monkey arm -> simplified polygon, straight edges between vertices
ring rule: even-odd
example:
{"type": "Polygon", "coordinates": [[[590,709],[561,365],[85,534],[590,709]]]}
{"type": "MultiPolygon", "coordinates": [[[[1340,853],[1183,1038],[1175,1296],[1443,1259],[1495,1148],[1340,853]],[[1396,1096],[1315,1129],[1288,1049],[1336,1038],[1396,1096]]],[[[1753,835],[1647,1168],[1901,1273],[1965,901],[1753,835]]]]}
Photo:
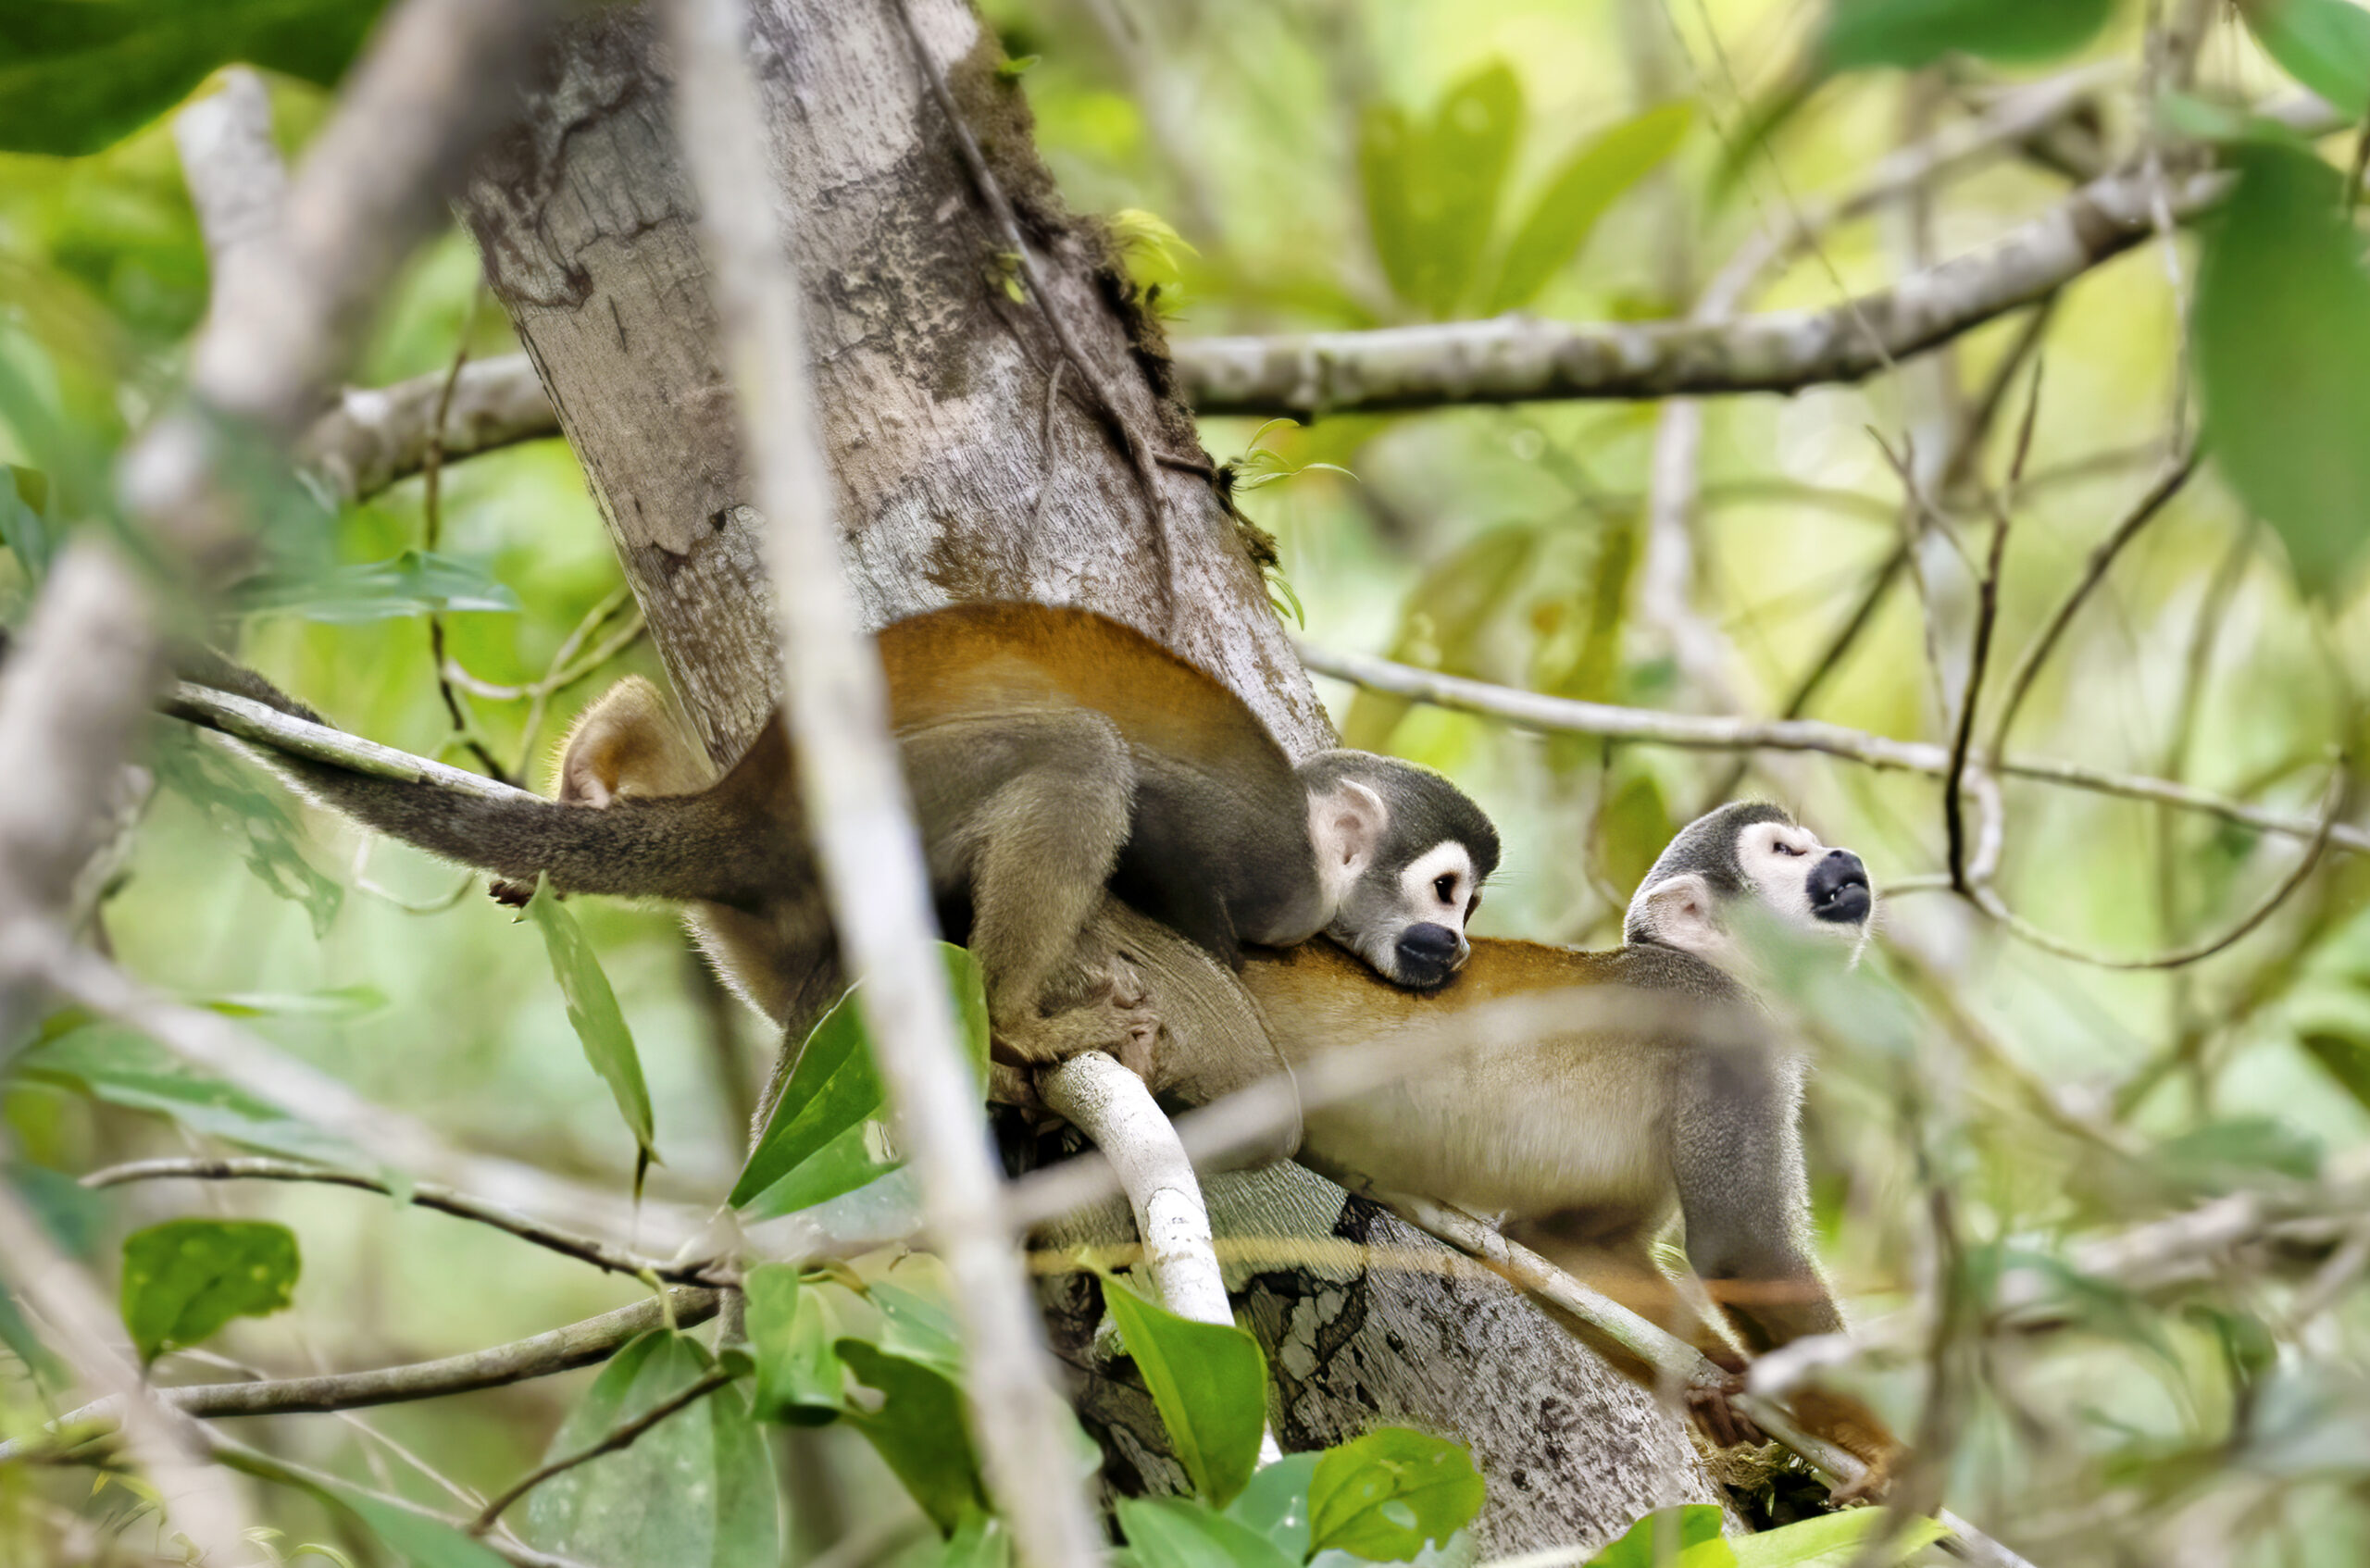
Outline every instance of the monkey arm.
{"type": "MultiPolygon", "coordinates": [[[[1681,1068],[1673,1114],[1672,1162],[1690,1262],[1738,1339],[1755,1354],[1811,1336],[1845,1331],[1845,1325],[1810,1249],[1802,1203],[1807,1186],[1798,1134],[1799,1067],[1765,1043],[1698,1048],[1681,1068]]],[[[1793,1412],[1809,1430],[1840,1445],[1872,1466],[1863,1487],[1876,1489],[1901,1446],[1876,1412],[1848,1394],[1810,1386],[1792,1392],[1793,1412]]]]}

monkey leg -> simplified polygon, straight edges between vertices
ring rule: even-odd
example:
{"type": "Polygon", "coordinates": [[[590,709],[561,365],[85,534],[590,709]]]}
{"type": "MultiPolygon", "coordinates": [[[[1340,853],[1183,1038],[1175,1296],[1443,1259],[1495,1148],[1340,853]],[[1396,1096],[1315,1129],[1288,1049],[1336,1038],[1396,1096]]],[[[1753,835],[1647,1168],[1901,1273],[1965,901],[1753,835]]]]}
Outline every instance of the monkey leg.
{"type": "Polygon", "coordinates": [[[980,966],[995,1037],[1004,1050],[1025,1063],[1051,1062],[1091,1049],[1143,1059],[1157,1030],[1141,977],[1104,941],[1086,936],[1129,833],[1134,797],[1134,767],[1127,744],[1110,720],[1092,711],[1071,709],[936,726],[904,738],[904,754],[936,881],[967,884],[971,912],[970,949],[980,966]]]}

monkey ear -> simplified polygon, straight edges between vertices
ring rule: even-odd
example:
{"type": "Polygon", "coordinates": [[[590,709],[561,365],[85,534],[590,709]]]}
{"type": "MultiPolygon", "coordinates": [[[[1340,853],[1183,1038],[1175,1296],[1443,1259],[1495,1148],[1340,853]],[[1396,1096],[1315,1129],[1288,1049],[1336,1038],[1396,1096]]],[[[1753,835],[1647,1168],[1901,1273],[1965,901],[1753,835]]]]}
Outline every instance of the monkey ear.
{"type": "Polygon", "coordinates": [[[1655,939],[1665,945],[1702,954],[1720,946],[1724,939],[1716,922],[1714,891],[1701,874],[1689,873],[1667,877],[1643,892],[1643,902],[1655,939]]]}
{"type": "Polygon", "coordinates": [[[1331,880],[1348,881],[1362,874],[1378,853],[1389,816],[1388,807],[1378,791],[1356,780],[1341,779],[1331,792],[1311,803],[1311,828],[1321,871],[1331,880]]]}
{"type": "Polygon", "coordinates": [[[617,683],[580,717],[566,740],[559,765],[557,797],[562,803],[605,807],[622,798],[696,794],[709,780],[704,759],[681,736],[655,686],[639,677],[630,677],[617,683]]]}

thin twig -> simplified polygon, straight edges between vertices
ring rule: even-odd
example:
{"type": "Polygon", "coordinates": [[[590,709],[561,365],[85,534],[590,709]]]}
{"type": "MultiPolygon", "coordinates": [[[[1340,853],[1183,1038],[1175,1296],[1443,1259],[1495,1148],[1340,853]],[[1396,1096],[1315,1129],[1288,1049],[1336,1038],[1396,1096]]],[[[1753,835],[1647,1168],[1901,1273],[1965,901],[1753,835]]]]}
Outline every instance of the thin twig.
{"type": "MultiPolygon", "coordinates": [[[[1870,767],[1941,777],[1950,765],[1947,749],[1927,742],[1899,740],[1815,720],[1759,721],[1682,715],[1550,696],[1303,643],[1295,644],[1307,668],[1370,690],[1449,709],[1493,717],[1536,732],[1593,735],[1624,741],[1710,751],[1760,750],[1822,753],[1870,767]]],[[[2327,844],[2357,853],[2370,852],[2370,830],[2262,807],[2164,779],[2118,773],[2051,759],[2008,755],[1996,765],[2000,774],[2112,796],[2167,804],[2291,839],[2309,840],[2326,834],[2327,844]]]]}
{"type": "MultiPolygon", "coordinates": [[[[723,1292],[682,1286],[617,1310],[526,1338],[450,1357],[367,1371],[274,1379],[156,1388],[156,1400],[196,1419],[335,1412],[436,1399],[539,1379],[605,1361],[634,1338],[671,1323],[678,1329],[692,1328],[717,1315],[723,1292]]],[[[84,1438],[93,1424],[113,1425],[121,1419],[121,1400],[111,1395],[49,1421],[48,1429],[84,1438]]],[[[11,1462],[44,1446],[31,1438],[0,1442],[0,1462],[11,1462]]]]}
{"type": "MultiPolygon", "coordinates": [[[[495,1228],[538,1246],[606,1271],[634,1277],[653,1276],[666,1283],[711,1286],[731,1283],[731,1273],[711,1259],[677,1263],[620,1248],[597,1238],[562,1231],[518,1212],[432,1183],[418,1182],[405,1189],[409,1203],[495,1228]]],[[[99,1188],[154,1180],[254,1180],[329,1185],[393,1196],[396,1189],[389,1183],[366,1175],[272,1157],[246,1156],[231,1158],[167,1157],[122,1164],[94,1171],[80,1178],[83,1188],[99,1188]]]]}
{"type": "MultiPolygon", "coordinates": [[[[293,1486],[336,1500],[359,1492],[382,1508],[407,1514],[456,1532],[466,1529],[468,1521],[442,1513],[393,1492],[378,1492],[321,1471],[297,1464],[241,1442],[217,1430],[206,1433],[214,1454],[222,1463],[265,1480],[293,1486]]],[[[580,1560],[535,1549],[503,1536],[482,1540],[481,1546],[516,1568],[593,1568],[580,1560]]]]}
{"type": "MultiPolygon", "coordinates": [[[[486,293],[482,282],[473,291],[454,353],[431,414],[429,439],[422,471],[423,550],[432,555],[442,542],[443,504],[443,432],[455,389],[469,356],[469,338],[486,293]]],[[[466,746],[495,779],[507,783],[518,782],[491,753],[464,707],[447,669],[446,635],[443,612],[431,606],[427,617],[430,650],[439,692],[451,722],[453,736],[466,746]]]]}
{"type": "Polygon", "coordinates": [[[1969,894],[1976,905],[2014,936],[2054,955],[2096,967],[2123,971],[2149,971],[2179,968],[2213,956],[2236,944],[2269,918],[2311,875],[2330,841],[2336,817],[2343,806],[2351,773],[2341,758],[2332,772],[2317,829],[2286,876],[2256,905],[2220,934],[2161,953],[2133,959],[2096,953],[2063,940],[2017,915],[1988,883],[1970,883],[1969,894]]]}
{"type": "Polygon", "coordinates": [[[623,1422],[591,1446],[542,1465],[489,1500],[467,1529],[468,1536],[481,1537],[491,1530],[503,1512],[528,1492],[560,1475],[606,1454],[622,1450],[660,1423],[734,1380],[738,1374],[719,1366],[631,1420],[623,1422]]]}
{"type": "Polygon", "coordinates": [[[2182,489],[2196,469],[2200,453],[2194,444],[2175,457],[2123,518],[2091,552],[2077,580],[2054,609],[2014,668],[1991,729],[1986,754],[1995,762],[2002,753],[2014,719],[2043,666],[2088,596],[2097,587],[2120,554],[2182,489]]]}
{"type": "Polygon", "coordinates": [[[892,6],[931,96],[951,128],[961,158],[1011,255],[1024,286],[1066,361],[1092,394],[1111,429],[1119,439],[1151,513],[1152,533],[1167,615],[1174,616],[1176,593],[1168,516],[1149,443],[1141,438],[1122,410],[1117,398],[1077,342],[1009,201],[954,98],[942,69],[929,49],[913,16],[909,0],[892,0],[892,6]]]}

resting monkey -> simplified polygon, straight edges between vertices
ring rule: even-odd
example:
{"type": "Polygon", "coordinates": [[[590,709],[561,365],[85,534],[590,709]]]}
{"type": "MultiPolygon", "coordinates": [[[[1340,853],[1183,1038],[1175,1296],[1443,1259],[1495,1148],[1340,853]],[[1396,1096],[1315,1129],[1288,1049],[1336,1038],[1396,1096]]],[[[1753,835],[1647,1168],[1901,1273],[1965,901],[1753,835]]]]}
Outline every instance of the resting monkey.
{"type": "MultiPolygon", "coordinates": [[[[1126,626],[1082,610],[1012,603],[955,605],[890,625],[878,638],[895,728],[935,894],[980,964],[999,1046],[1026,1064],[1096,1048],[1141,1054],[1157,1027],[1140,981],[1089,928],[1108,890],[1231,965],[1245,944],[1291,945],[1326,931],[1400,985],[1435,987],[1453,975],[1469,952],[1464,927],[1499,856],[1495,831],[1480,810],[1441,776],[1370,753],[1326,751],[1296,767],[1243,702],[1204,672],[1126,626]]],[[[556,803],[470,799],[281,756],[270,759],[329,805],[409,843],[514,879],[546,873],[559,890],[661,897],[691,903],[693,928],[729,982],[796,1037],[843,986],[781,726],[769,722],[740,761],[716,779],[648,682],[627,679],[587,711],[565,743],[556,803]]],[[[250,676],[231,687],[293,712],[300,706],[250,676]]]]}
{"type": "MultiPolygon", "coordinates": [[[[1603,952],[1481,939],[1453,981],[1428,994],[1386,989],[1324,943],[1256,958],[1241,973],[1284,1058],[1298,1064],[1328,1050],[1383,1047],[1395,1030],[1436,1027],[1500,1000],[1583,987],[1614,989],[1596,1023],[1466,1036],[1395,1084],[1344,1103],[1305,1109],[1303,1151],[1320,1164],[1385,1178],[1378,1184],[1501,1217],[1505,1234],[1691,1340],[1731,1372],[1740,1363],[1724,1334],[1680,1306],[1650,1253],[1675,1210],[1683,1217],[1687,1257],[1735,1338],[1753,1353],[1844,1325],[1811,1251],[1798,1126],[1802,1063],[1772,1044],[1752,989],[1758,971],[1748,927],[1756,916],[1858,954],[1874,908],[1870,882],[1857,855],[1826,846],[1774,804],[1723,806],[1683,829],[1654,864],[1628,909],[1623,946],[1603,952]]],[[[1849,1397],[1805,1388],[1794,1401],[1805,1423],[1870,1463],[1873,1487],[1897,1446],[1877,1415],[1849,1397]]],[[[1749,1432],[1716,1397],[1697,1406],[1708,1432],[1725,1443],[1749,1432]]]]}

